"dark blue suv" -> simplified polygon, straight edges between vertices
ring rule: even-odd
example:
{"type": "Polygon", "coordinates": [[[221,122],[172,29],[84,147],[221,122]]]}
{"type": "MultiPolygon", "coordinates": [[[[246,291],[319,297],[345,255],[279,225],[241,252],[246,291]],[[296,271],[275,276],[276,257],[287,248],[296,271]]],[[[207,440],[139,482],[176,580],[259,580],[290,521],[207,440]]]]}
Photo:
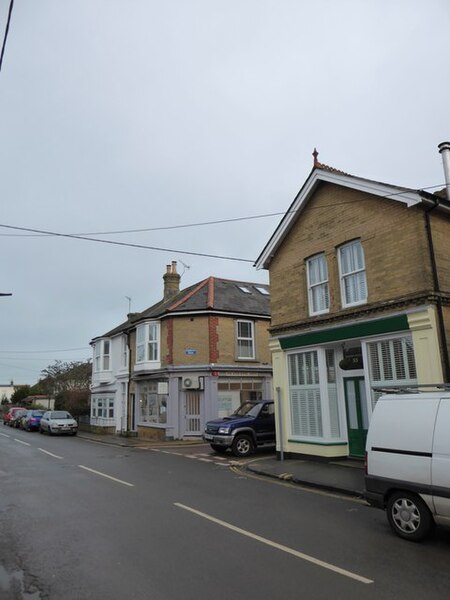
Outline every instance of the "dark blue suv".
{"type": "Polygon", "coordinates": [[[259,402],[248,402],[240,406],[235,413],[225,418],[207,422],[203,437],[205,441],[209,442],[214,451],[221,453],[230,448],[235,456],[244,457],[254,452],[257,447],[275,444],[275,434],[274,401],[261,401],[259,402]]]}

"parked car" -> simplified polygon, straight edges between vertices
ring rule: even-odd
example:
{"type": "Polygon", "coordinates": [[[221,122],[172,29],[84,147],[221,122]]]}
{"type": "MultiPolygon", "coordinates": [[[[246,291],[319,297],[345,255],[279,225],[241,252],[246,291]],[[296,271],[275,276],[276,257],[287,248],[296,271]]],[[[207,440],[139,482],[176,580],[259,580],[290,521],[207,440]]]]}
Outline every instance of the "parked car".
{"type": "Polygon", "coordinates": [[[431,532],[436,522],[449,522],[450,516],[450,390],[438,392],[426,392],[384,395],[379,398],[375,407],[369,427],[366,448],[365,496],[370,505],[386,510],[387,518],[393,532],[402,538],[413,541],[422,540],[431,532]]]}
{"type": "Polygon", "coordinates": [[[44,410],[29,410],[20,418],[20,428],[21,428],[27,431],[38,430],[40,423],[41,419],[45,412],[44,410]]]}
{"type": "Polygon", "coordinates": [[[248,402],[242,405],[231,415],[220,419],[207,422],[203,438],[210,443],[212,449],[217,452],[223,453],[230,447],[235,456],[244,457],[254,452],[257,447],[275,444],[275,434],[274,401],[261,401],[259,402],[248,402]]]}
{"type": "Polygon", "coordinates": [[[20,428],[20,424],[22,417],[26,414],[27,410],[28,409],[21,409],[16,411],[15,411],[13,415],[11,417],[8,423],[10,427],[19,428],[20,428]]]}
{"type": "Polygon", "coordinates": [[[5,425],[9,424],[11,419],[17,411],[27,410],[22,407],[12,407],[8,409],[8,410],[3,416],[3,424],[5,425]]]}
{"type": "Polygon", "coordinates": [[[69,433],[72,435],[77,435],[78,425],[76,421],[69,412],[60,410],[62,411],[48,411],[43,414],[40,421],[39,430],[40,434],[46,432],[50,435],[60,433],[69,433]]]}

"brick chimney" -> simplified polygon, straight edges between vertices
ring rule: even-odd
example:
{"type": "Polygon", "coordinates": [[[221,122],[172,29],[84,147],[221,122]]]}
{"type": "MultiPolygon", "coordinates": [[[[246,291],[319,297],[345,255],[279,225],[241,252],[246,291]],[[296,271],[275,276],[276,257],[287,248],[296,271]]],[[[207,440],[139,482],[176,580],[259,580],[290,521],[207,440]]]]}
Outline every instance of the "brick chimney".
{"type": "Polygon", "coordinates": [[[167,265],[167,272],[163,275],[164,285],[164,301],[168,300],[177,294],[180,290],[180,280],[181,276],[177,272],[177,261],[172,261],[171,265],[167,265]]]}

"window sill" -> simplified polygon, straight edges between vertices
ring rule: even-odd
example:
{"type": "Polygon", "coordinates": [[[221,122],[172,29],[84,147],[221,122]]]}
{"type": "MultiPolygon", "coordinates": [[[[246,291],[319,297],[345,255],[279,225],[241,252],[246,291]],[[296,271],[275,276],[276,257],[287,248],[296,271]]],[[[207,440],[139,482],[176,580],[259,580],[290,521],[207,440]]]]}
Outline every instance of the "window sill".
{"type": "Polygon", "coordinates": [[[94,373],[93,374],[92,380],[93,386],[97,383],[108,383],[112,381],[113,379],[112,372],[113,371],[110,370],[106,371],[98,371],[94,373]]]}
{"type": "Polygon", "coordinates": [[[134,366],[134,372],[140,372],[150,370],[155,370],[161,368],[161,362],[159,361],[142,361],[144,362],[136,363],[134,366]]]}
{"type": "Polygon", "coordinates": [[[294,443],[311,445],[334,446],[340,446],[347,445],[347,442],[342,440],[330,441],[331,440],[324,441],[323,438],[311,439],[313,438],[307,439],[309,440],[290,438],[288,440],[289,443],[294,443]]]}

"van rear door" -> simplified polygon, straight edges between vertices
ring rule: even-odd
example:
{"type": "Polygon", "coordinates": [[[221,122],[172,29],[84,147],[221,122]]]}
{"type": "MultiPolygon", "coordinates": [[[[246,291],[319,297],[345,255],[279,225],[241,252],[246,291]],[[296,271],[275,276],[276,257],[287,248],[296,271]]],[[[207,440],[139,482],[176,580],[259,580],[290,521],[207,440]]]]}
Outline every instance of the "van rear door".
{"type": "Polygon", "coordinates": [[[450,517],[450,398],[442,398],[440,403],[435,424],[433,446],[432,469],[432,483],[433,497],[436,514],[446,517],[450,517]]]}

